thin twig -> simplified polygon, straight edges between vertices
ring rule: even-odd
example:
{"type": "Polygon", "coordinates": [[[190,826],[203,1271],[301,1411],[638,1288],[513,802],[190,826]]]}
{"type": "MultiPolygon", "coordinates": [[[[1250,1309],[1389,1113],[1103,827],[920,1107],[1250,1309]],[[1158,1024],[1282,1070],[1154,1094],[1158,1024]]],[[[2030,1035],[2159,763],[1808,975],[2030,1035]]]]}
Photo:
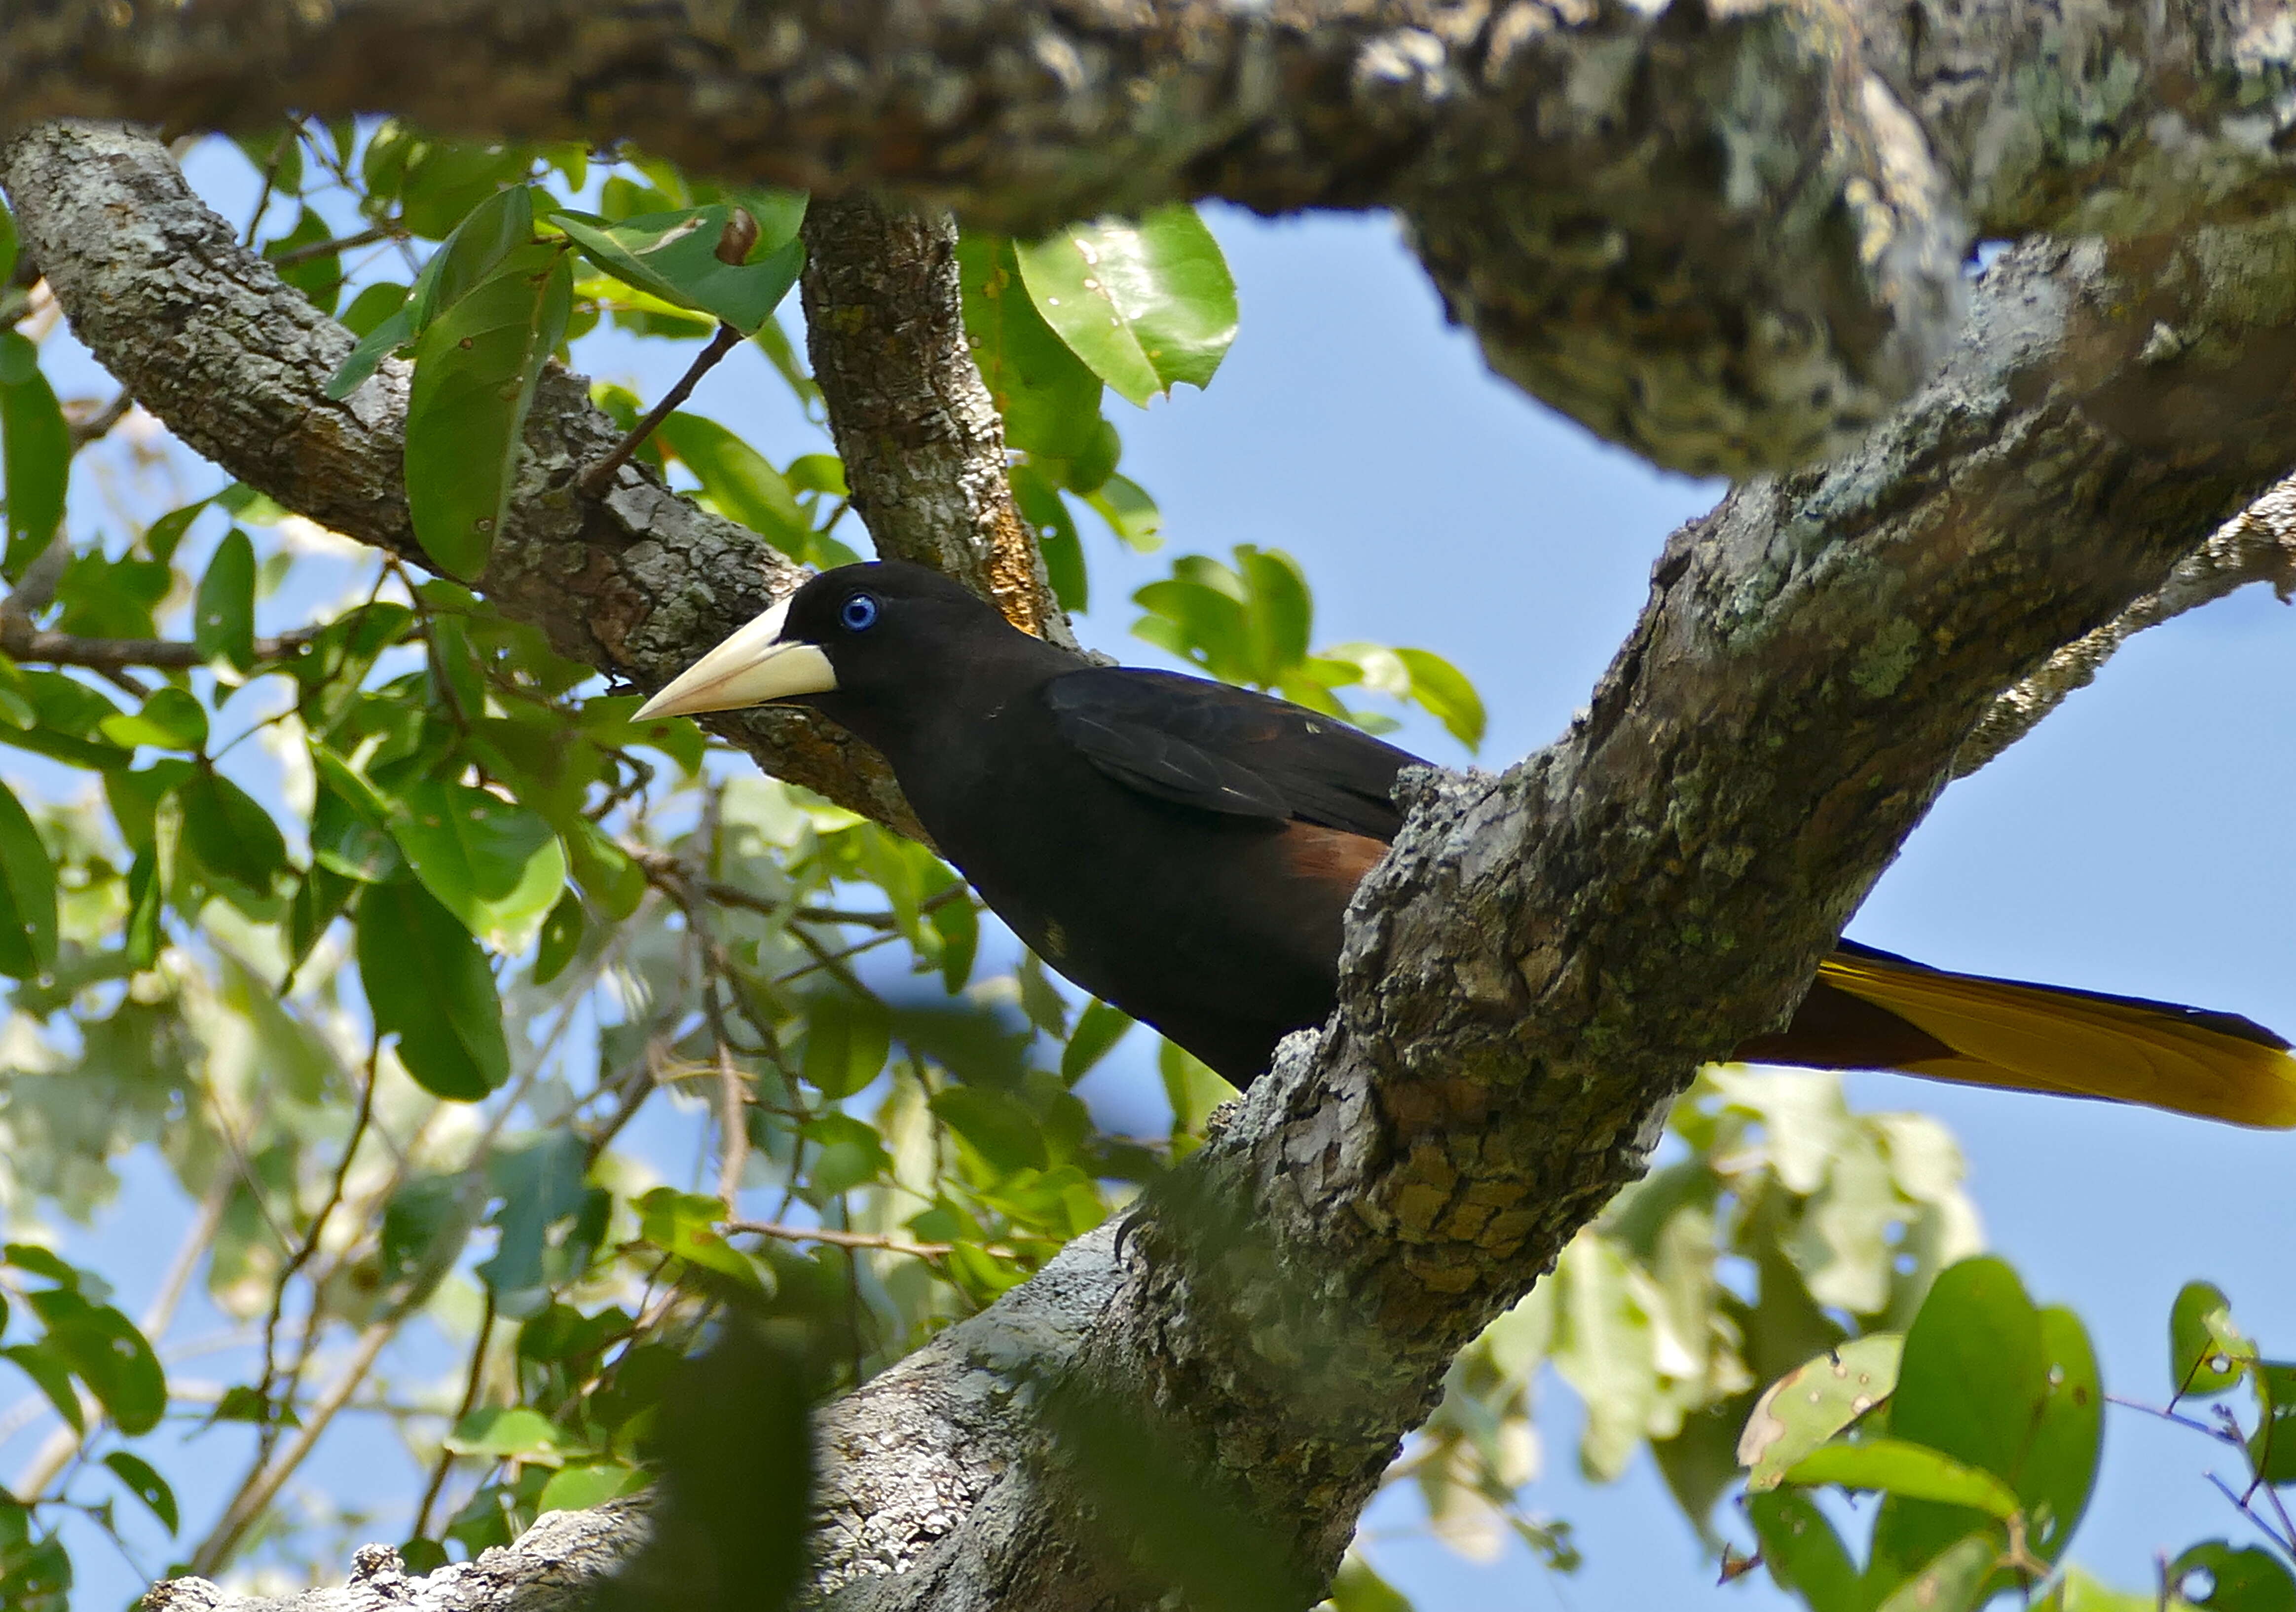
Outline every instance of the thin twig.
{"type": "MultiPolygon", "coordinates": [[[[0,650],[16,661],[61,666],[75,666],[112,674],[130,667],[160,670],[191,670],[207,665],[210,658],[192,643],[168,640],[102,638],[32,628],[20,613],[0,613],[0,650]]],[[[259,663],[292,660],[324,629],[308,628],[255,641],[255,658],[259,663]]]]}
{"type": "Polygon", "coordinates": [[[189,1568],[191,1575],[209,1576],[228,1559],[246,1533],[276,1495],[280,1488],[307,1458],[335,1415],[345,1407],[411,1310],[401,1304],[368,1326],[342,1372],[314,1404],[309,1417],[288,1447],[267,1467],[258,1466],[234,1497],[217,1525],[193,1553],[189,1568]]]}
{"type": "Polygon", "coordinates": [[[275,267],[286,267],[363,246],[404,238],[407,233],[402,225],[392,220],[343,237],[308,243],[267,256],[267,260],[275,267]]]}
{"type": "Polygon", "coordinates": [[[577,484],[586,497],[600,498],[611,488],[616,473],[662,421],[687,399],[703,375],[743,340],[741,331],[723,323],[684,375],[602,461],[583,474],[577,484]]]}
{"type": "Polygon", "coordinates": [[[953,1250],[954,1244],[906,1241],[886,1234],[848,1231],[834,1229],[798,1227],[775,1222],[731,1220],[721,1222],[726,1232],[752,1234],[783,1241],[820,1243],[842,1248],[876,1250],[928,1259],[942,1258],[953,1250]]]}
{"type": "Polygon", "coordinates": [[[107,406],[82,418],[72,418],[69,424],[70,442],[75,451],[106,436],[134,407],[134,398],[123,389],[107,406]]]}
{"type": "Polygon", "coordinates": [[[260,1454],[267,1457],[276,1442],[282,1419],[270,1415],[270,1397],[276,1375],[276,1336],[289,1286],[316,1253],[332,1213],[340,1205],[349,1171],[371,1121],[381,1044],[379,1038],[372,1043],[353,1124],[334,1172],[327,1195],[314,1217],[303,1240],[278,1274],[262,1336],[262,1370],[257,1389],[265,1404],[265,1422],[258,1436],[260,1454]]]}
{"type": "MultiPolygon", "coordinates": [[[[496,1317],[495,1295],[490,1285],[484,1289],[484,1306],[471,1356],[463,1397],[446,1436],[452,1437],[453,1428],[473,1412],[483,1385],[486,1357],[496,1317]]],[[[411,1537],[428,1537],[430,1515],[455,1458],[444,1437],[411,1531],[411,1537]]]]}

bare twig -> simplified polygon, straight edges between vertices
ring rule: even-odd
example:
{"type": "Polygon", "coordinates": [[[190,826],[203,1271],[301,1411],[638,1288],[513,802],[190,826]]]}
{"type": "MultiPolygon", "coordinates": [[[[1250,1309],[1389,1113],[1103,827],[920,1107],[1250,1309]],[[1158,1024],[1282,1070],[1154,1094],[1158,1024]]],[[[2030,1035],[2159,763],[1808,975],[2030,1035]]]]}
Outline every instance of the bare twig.
{"type": "Polygon", "coordinates": [[[71,418],[68,424],[71,448],[76,450],[106,436],[133,407],[135,400],[124,388],[106,405],[84,415],[71,418]]]}
{"type": "Polygon", "coordinates": [[[796,1227],[775,1222],[728,1220],[722,1224],[726,1232],[752,1234],[783,1241],[819,1243],[843,1248],[877,1250],[927,1259],[941,1258],[952,1251],[953,1244],[910,1241],[879,1233],[858,1232],[824,1228],[796,1227]]]}
{"type": "Polygon", "coordinates": [[[286,267],[372,244],[405,238],[407,233],[403,226],[392,221],[335,239],[310,243],[273,254],[266,254],[267,260],[276,267],[286,267]]]}
{"type": "MultiPolygon", "coordinates": [[[[484,1289],[484,1305],[470,1359],[463,1396],[447,1435],[452,1436],[453,1427],[472,1413],[483,1386],[486,1358],[496,1318],[495,1297],[491,1286],[484,1289]]],[[[431,1513],[455,1458],[445,1437],[412,1526],[412,1537],[428,1537],[431,1513]]]]}
{"type": "Polygon", "coordinates": [[[718,1196],[730,1208],[735,1205],[748,1152],[745,1082],[724,1038],[716,1040],[716,1062],[720,1090],[722,1142],[718,1196]]]}
{"type": "Polygon", "coordinates": [[[2002,695],[1963,744],[1954,765],[1956,778],[1975,772],[2022,736],[2073,692],[2090,684],[2106,661],[2135,635],[2258,581],[2268,582],[2284,603],[2296,592],[2296,475],[2276,484],[2222,527],[2176,567],[2160,590],[2136,599],[2112,621],[2054,652],[2036,672],[2002,695]]]}
{"type": "MultiPolygon", "coordinates": [[[[209,659],[192,643],[170,640],[103,638],[31,628],[23,613],[9,610],[0,603],[0,650],[17,661],[115,673],[128,668],[188,670],[205,666],[209,659]]],[[[308,628],[256,640],[253,652],[258,663],[293,660],[324,629],[308,628]]],[[[5,604],[22,599],[28,589],[20,587],[5,604]]],[[[38,609],[43,601],[28,605],[28,609],[38,609]]]]}
{"type": "Polygon", "coordinates": [[[615,474],[649,435],[689,396],[701,379],[743,338],[733,325],[722,324],[684,375],[643,418],[618,442],[610,453],[579,478],[578,488],[587,498],[600,498],[611,487],[615,474]]]}
{"type": "Polygon", "coordinates": [[[278,1273],[264,1328],[262,1345],[262,1370],[257,1389],[266,1406],[266,1417],[259,1436],[259,1452],[267,1458],[276,1440],[283,1419],[270,1415],[270,1398],[277,1373],[275,1353],[277,1331],[288,1287],[315,1254],[334,1210],[340,1205],[352,1164],[371,1122],[381,1043],[378,1039],[371,1047],[354,1121],[333,1173],[328,1193],[314,1216],[304,1238],[278,1273]]]}

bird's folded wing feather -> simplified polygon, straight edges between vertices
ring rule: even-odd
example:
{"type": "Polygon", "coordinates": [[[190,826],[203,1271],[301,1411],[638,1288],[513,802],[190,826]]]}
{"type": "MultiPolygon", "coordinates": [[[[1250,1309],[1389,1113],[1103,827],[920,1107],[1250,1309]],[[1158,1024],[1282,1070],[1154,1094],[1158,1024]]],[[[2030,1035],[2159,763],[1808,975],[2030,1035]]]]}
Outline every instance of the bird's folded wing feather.
{"type": "Polygon", "coordinates": [[[1420,760],[1330,716],[1257,693],[1184,675],[1126,668],[1092,668],[1062,675],[1044,691],[1060,736],[1107,777],[1157,799],[1226,815],[1277,820],[1295,819],[1390,842],[1402,818],[1390,795],[1398,771],[1420,760]]]}

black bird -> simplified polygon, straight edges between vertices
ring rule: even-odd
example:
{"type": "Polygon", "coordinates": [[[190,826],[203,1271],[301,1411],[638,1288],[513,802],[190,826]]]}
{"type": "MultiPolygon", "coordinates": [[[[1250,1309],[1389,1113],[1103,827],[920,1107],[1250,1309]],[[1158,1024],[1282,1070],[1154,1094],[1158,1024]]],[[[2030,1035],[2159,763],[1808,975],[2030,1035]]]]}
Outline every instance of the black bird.
{"type": "MultiPolygon", "coordinates": [[[[1343,913],[1353,892],[1402,826],[1390,794],[1398,770],[1419,760],[1333,718],[1252,691],[1159,670],[1101,666],[1020,631],[958,583],[921,566],[888,561],[827,571],[734,634],[647,703],[641,719],[799,699],[880,749],[936,844],[1024,942],[1073,983],[1154,1026],[1241,1088],[1265,1070],[1282,1035],[1323,1023],[1333,1006],[1343,913]]],[[[1742,1046],[1741,1058],[1815,1067],[1890,1069],[1950,1081],[2134,1102],[2251,1125],[2296,1126],[2296,1064],[2285,1041],[2246,1018],[2179,1006],[1944,972],[1843,942],[1787,1028],[1742,1046]]]]}

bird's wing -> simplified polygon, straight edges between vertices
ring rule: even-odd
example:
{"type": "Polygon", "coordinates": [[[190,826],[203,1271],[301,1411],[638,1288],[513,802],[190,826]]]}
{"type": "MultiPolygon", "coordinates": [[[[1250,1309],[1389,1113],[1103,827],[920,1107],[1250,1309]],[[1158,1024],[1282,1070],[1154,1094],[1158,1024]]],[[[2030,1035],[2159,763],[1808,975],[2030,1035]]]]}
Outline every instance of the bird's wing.
{"type": "Polygon", "coordinates": [[[1267,695],[1185,675],[1128,668],[1090,668],[1061,675],[1045,687],[1060,736],[1108,777],[1156,798],[1218,813],[1280,821],[1296,819],[1389,842],[1400,828],[1401,814],[1390,797],[1398,771],[1421,761],[1332,717],[1267,695]]]}

